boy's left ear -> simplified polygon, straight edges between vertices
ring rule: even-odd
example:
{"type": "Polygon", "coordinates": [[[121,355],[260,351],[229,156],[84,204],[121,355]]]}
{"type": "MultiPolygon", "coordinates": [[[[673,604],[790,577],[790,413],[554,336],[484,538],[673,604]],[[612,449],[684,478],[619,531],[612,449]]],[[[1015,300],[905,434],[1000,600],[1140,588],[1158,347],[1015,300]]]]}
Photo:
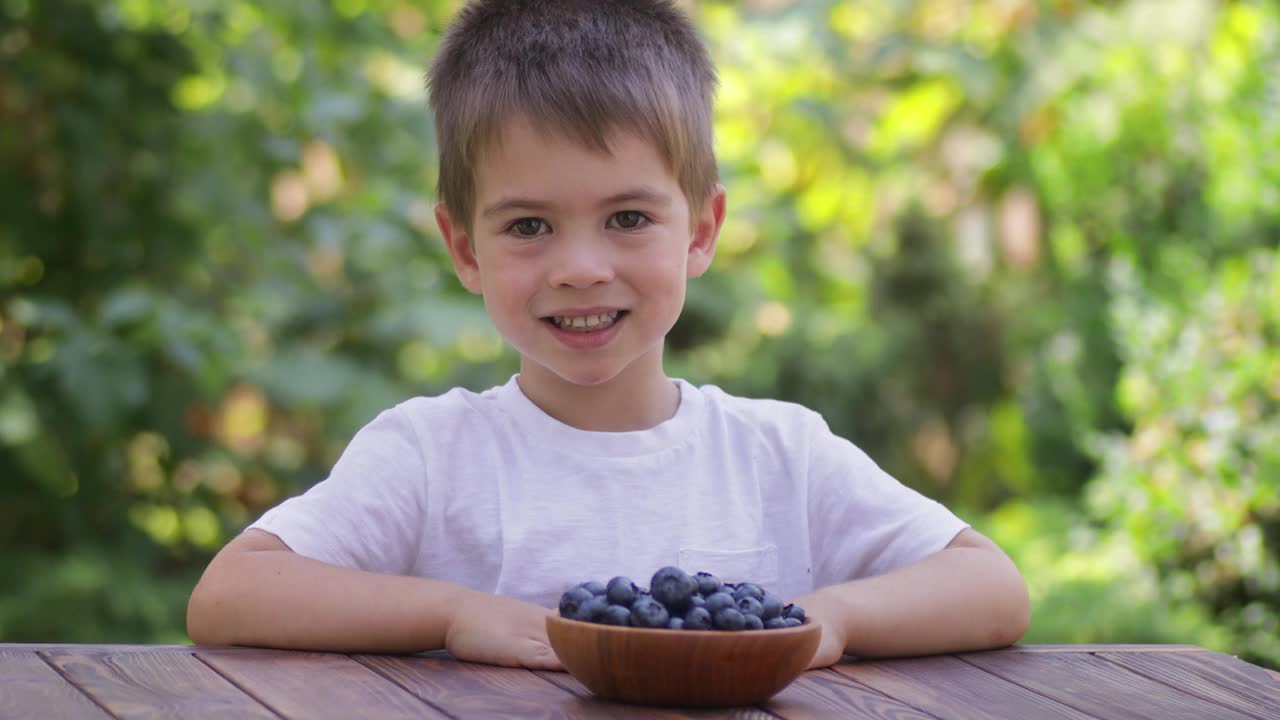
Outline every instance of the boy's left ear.
{"type": "Polygon", "coordinates": [[[717,183],[708,194],[703,203],[695,224],[689,250],[689,257],[687,265],[687,277],[692,278],[700,276],[708,269],[714,256],[717,239],[725,218],[726,192],[723,185],[717,183]]]}

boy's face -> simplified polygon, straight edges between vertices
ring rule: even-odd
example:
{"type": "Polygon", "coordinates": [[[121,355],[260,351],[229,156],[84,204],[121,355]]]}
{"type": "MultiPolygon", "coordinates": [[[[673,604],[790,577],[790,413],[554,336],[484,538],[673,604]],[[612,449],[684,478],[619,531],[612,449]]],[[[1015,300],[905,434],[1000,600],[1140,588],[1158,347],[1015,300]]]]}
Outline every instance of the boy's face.
{"type": "Polygon", "coordinates": [[[461,282],[470,291],[482,294],[489,315],[504,338],[522,354],[521,374],[531,380],[594,386],[625,376],[640,385],[654,373],[662,375],[662,342],[683,308],[687,279],[702,274],[709,266],[724,212],[724,189],[718,186],[707,198],[695,219],[678,183],[652,144],[638,135],[619,131],[610,136],[611,154],[604,154],[558,135],[539,132],[527,123],[513,120],[476,167],[476,208],[470,236],[441,204],[436,214],[461,282]]]}

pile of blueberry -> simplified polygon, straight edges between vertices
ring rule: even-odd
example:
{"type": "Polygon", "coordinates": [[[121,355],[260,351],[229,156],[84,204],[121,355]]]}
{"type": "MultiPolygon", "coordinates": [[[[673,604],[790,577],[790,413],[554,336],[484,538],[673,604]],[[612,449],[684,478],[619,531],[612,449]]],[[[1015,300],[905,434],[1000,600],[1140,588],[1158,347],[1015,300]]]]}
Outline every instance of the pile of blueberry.
{"type": "Polygon", "coordinates": [[[649,590],[642,589],[625,576],[614,577],[606,585],[596,581],[583,582],[566,591],[560,599],[559,612],[563,618],[610,625],[691,630],[754,630],[793,627],[804,623],[805,609],[793,604],[784,604],[777,596],[752,583],[724,583],[710,573],[701,572],[691,575],[679,568],[669,566],[660,569],[652,577],[649,590]]]}

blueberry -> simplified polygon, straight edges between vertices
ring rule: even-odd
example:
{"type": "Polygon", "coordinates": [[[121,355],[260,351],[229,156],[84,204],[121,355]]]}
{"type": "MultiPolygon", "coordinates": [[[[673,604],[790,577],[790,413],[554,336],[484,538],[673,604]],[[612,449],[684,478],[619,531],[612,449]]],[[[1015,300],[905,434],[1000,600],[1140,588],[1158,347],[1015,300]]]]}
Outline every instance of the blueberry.
{"type": "Polygon", "coordinates": [[[713,628],[712,615],[705,607],[693,607],[684,615],[683,622],[685,629],[692,630],[709,630],[713,628]]]}
{"type": "Polygon", "coordinates": [[[786,618],[784,621],[787,627],[796,627],[802,625],[802,621],[795,618],[786,618]]]}
{"type": "Polygon", "coordinates": [[[698,584],[697,592],[705,596],[713,594],[719,591],[722,587],[722,583],[716,576],[706,572],[698,572],[693,576],[698,584]]]}
{"type": "Polygon", "coordinates": [[[706,603],[706,599],[702,594],[695,593],[689,597],[689,607],[704,607],[706,603]]]}
{"type": "Polygon", "coordinates": [[[802,607],[792,604],[787,604],[784,609],[783,616],[790,619],[795,619],[802,622],[805,618],[805,612],[802,607]]]}
{"type": "Polygon", "coordinates": [[[764,598],[761,602],[763,610],[761,618],[765,620],[780,617],[783,611],[783,604],[781,599],[777,596],[771,593],[766,593],[764,598]]]}
{"type": "Polygon", "coordinates": [[[733,597],[729,593],[719,592],[707,597],[704,606],[713,616],[721,610],[736,607],[736,603],[733,597]]]}
{"type": "Polygon", "coordinates": [[[764,621],[764,629],[779,629],[788,627],[786,619],[781,617],[774,617],[764,621]]]}
{"type": "Polygon", "coordinates": [[[627,626],[631,624],[631,611],[626,607],[619,605],[608,605],[602,617],[601,622],[607,625],[627,626]]]}
{"type": "Polygon", "coordinates": [[[682,612],[686,607],[690,597],[697,588],[697,582],[680,568],[668,566],[660,569],[653,575],[650,585],[650,594],[672,612],[682,612]]]}
{"type": "Polygon", "coordinates": [[[763,622],[757,615],[745,615],[745,630],[761,630],[765,628],[763,622]]]}
{"type": "Polygon", "coordinates": [[[657,628],[666,627],[670,619],[670,615],[667,609],[653,598],[645,597],[635,601],[631,607],[630,613],[631,619],[631,625],[638,627],[657,628]]]}
{"type": "Polygon", "coordinates": [[[559,612],[561,617],[572,619],[581,619],[579,616],[581,611],[595,596],[585,589],[580,587],[574,587],[564,593],[561,597],[559,604],[559,612]]]}
{"type": "Polygon", "coordinates": [[[751,583],[740,583],[733,594],[735,600],[740,600],[744,597],[751,597],[758,601],[763,600],[765,593],[763,589],[758,585],[751,583]]]}
{"type": "Polygon", "coordinates": [[[718,630],[732,630],[730,631],[742,630],[745,626],[746,621],[744,614],[733,608],[725,608],[714,615],[714,627],[718,630]]]}
{"type": "Polygon", "coordinates": [[[684,629],[685,622],[682,618],[676,617],[672,617],[668,622],[667,628],[675,630],[679,630],[684,629]]]}
{"type": "Polygon", "coordinates": [[[630,607],[637,598],[639,588],[628,578],[624,576],[616,576],[607,583],[606,596],[610,603],[630,607]]]}
{"type": "Polygon", "coordinates": [[[595,595],[606,595],[606,586],[598,581],[587,581],[580,584],[577,586],[585,589],[595,595]]]}
{"type": "Polygon", "coordinates": [[[602,595],[593,596],[587,603],[580,607],[577,619],[592,622],[602,622],[605,612],[609,606],[607,599],[602,595]]]}
{"type": "Polygon", "coordinates": [[[754,598],[749,596],[743,596],[737,603],[737,608],[743,615],[759,618],[761,618],[763,611],[762,604],[754,598]]]}

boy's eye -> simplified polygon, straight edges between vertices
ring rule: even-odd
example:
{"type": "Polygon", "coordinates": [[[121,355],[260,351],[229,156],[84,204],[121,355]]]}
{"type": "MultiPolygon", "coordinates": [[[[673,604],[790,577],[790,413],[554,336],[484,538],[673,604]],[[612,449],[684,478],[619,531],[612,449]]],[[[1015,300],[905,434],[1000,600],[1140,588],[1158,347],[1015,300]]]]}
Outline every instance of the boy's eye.
{"type": "Polygon", "coordinates": [[[537,218],[522,218],[514,222],[509,226],[509,230],[514,232],[518,235],[526,237],[532,237],[538,235],[546,227],[546,223],[542,220],[537,218]]]}
{"type": "Polygon", "coordinates": [[[614,222],[622,229],[634,229],[640,226],[648,220],[644,214],[636,211],[622,211],[615,214],[613,217],[614,222]]]}

